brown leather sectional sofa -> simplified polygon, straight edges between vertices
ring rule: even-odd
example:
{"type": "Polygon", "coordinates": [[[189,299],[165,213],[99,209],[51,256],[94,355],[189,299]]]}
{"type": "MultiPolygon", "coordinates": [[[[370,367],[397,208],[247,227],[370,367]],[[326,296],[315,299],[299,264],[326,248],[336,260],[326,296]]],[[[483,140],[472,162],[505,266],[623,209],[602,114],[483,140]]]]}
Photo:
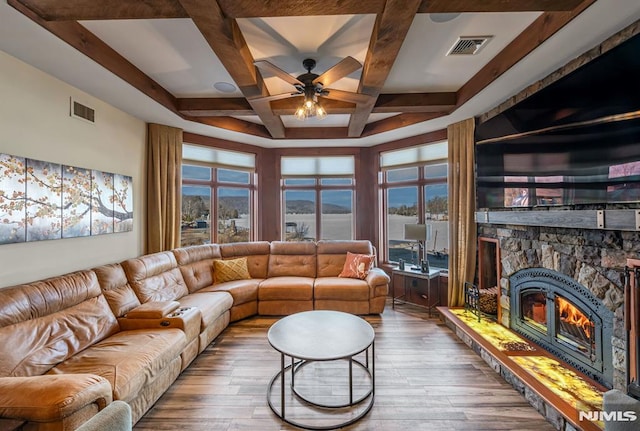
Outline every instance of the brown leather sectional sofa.
{"type": "Polygon", "coordinates": [[[330,309],[360,314],[374,314],[383,312],[390,279],[381,269],[372,268],[365,279],[338,277],[344,265],[347,253],[374,254],[370,241],[327,241],[294,243],[275,241],[196,246],[142,256],[124,261],[0,290],[0,429],[51,430],[74,430],[113,400],[124,400],[131,406],[134,423],[148,410],[198,354],[204,350],[230,323],[254,315],[284,315],[314,309],[330,309]],[[215,261],[245,257],[250,278],[215,283],[215,261]]]}

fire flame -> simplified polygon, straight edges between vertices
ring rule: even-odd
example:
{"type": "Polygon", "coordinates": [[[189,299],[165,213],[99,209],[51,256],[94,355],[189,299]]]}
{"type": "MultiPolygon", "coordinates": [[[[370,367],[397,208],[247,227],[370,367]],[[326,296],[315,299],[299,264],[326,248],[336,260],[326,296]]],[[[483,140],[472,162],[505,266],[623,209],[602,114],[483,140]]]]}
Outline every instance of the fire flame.
{"type": "Polygon", "coordinates": [[[591,333],[593,326],[592,322],[576,307],[566,300],[558,296],[556,299],[557,300],[560,319],[568,323],[582,328],[585,334],[589,338],[591,338],[591,333]]]}

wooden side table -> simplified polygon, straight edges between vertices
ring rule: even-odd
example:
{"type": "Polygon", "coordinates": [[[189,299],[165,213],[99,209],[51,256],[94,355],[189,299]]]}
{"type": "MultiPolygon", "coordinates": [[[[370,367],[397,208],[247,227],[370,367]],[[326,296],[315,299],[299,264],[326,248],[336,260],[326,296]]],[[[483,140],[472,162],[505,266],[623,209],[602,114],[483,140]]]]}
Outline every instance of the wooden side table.
{"type": "MultiPolygon", "coordinates": [[[[395,308],[396,301],[410,302],[407,299],[410,289],[415,285],[417,286],[416,280],[427,280],[427,290],[426,294],[427,304],[423,307],[427,309],[430,317],[434,308],[439,305],[439,286],[431,282],[432,279],[439,277],[441,270],[439,269],[431,269],[427,272],[422,272],[419,270],[415,270],[408,268],[401,270],[397,267],[393,267],[392,270],[392,275],[402,276],[403,280],[403,293],[396,296],[394,286],[392,297],[392,308],[395,308]]],[[[418,306],[423,306],[419,304],[414,304],[418,306]]]]}

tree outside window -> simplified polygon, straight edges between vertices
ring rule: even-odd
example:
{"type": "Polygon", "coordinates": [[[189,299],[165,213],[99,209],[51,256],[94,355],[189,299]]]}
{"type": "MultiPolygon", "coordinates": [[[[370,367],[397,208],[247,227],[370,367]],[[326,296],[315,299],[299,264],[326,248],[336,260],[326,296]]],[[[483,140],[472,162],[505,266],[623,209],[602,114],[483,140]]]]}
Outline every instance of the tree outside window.
{"type": "Polygon", "coordinates": [[[215,167],[183,164],[182,171],[183,182],[182,193],[182,209],[181,246],[215,243],[243,242],[251,240],[252,222],[252,204],[254,193],[253,173],[249,171],[215,167]]]}

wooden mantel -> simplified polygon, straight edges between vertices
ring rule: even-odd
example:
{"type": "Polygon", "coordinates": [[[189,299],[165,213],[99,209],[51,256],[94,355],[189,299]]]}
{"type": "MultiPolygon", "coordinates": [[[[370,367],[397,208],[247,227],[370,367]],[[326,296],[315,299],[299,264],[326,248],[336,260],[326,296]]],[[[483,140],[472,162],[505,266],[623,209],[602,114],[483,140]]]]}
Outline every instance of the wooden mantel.
{"type": "Polygon", "coordinates": [[[479,211],[475,213],[477,223],[484,224],[494,224],[572,228],[630,231],[640,231],[640,209],[580,210],[518,210],[492,211],[479,211]]]}

